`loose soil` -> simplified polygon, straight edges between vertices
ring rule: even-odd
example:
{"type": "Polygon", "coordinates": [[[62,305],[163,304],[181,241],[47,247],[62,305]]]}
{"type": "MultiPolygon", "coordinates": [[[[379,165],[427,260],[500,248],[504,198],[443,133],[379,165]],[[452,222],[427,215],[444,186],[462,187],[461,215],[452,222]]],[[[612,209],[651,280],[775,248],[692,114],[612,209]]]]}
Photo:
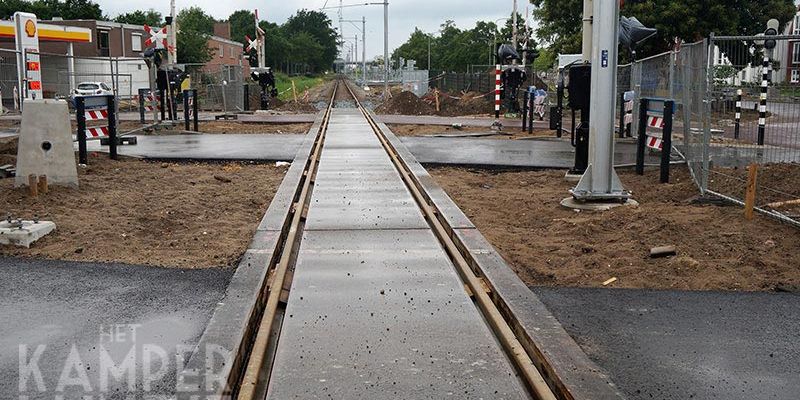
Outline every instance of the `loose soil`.
{"type": "Polygon", "coordinates": [[[436,92],[430,92],[421,98],[411,92],[405,91],[393,92],[392,97],[378,106],[375,110],[377,114],[416,115],[463,116],[472,116],[476,115],[487,116],[491,115],[493,111],[493,99],[473,92],[465,93],[459,93],[455,95],[439,92],[439,110],[436,109],[436,92]]]}
{"type": "Polygon", "coordinates": [[[106,155],[90,153],[90,167],[79,168],[80,189],[74,189],[52,186],[47,194],[32,198],[22,189],[13,189],[13,179],[0,179],[0,211],[18,218],[52,220],[57,224],[57,230],[34,244],[30,249],[0,245],[0,255],[81,261],[112,262],[183,268],[229,267],[235,265],[247,247],[259,222],[284,176],[286,168],[267,164],[234,163],[220,164],[185,163],[155,163],[133,159],[109,160],[106,155]]]}
{"type": "MultiPolygon", "coordinates": [[[[698,192],[685,169],[674,169],[671,184],[659,185],[657,171],[648,171],[642,178],[629,171],[620,171],[621,179],[641,205],[637,207],[624,207],[601,213],[577,212],[561,207],[559,203],[574,184],[564,181],[564,171],[535,171],[507,172],[454,168],[430,168],[431,173],[525,282],[530,285],[557,286],[602,287],[603,282],[613,277],[619,278],[607,287],[706,290],[767,291],[800,288],[800,247],[797,229],[760,216],[749,222],[744,219],[742,208],[696,203],[698,192]],[[649,249],[664,245],[677,246],[677,257],[653,259],[649,257],[649,249]]],[[[793,176],[788,181],[798,183],[800,168],[792,166],[779,172],[793,176]]]]}

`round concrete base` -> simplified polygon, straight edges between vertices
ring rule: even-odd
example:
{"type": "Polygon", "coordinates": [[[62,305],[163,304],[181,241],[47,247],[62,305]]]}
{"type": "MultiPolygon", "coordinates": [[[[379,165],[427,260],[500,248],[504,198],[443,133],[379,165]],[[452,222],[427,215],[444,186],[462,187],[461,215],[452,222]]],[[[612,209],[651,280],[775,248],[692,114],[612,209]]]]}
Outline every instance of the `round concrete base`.
{"type": "Polygon", "coordinates": [[[567,208],[586,211],[606,211],[617,207],[626,206],[637,206],[640,204],[631,198],[624,202],[580,202],[574,199],[574,197],[569,197],[562,200],[561,205],[567,208]]]}

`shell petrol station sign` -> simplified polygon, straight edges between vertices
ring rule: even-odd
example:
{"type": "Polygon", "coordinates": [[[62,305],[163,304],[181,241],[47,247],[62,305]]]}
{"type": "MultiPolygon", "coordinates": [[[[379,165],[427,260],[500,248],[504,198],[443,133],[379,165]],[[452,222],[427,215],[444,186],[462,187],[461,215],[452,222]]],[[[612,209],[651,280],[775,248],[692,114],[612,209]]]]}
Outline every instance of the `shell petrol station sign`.
{"type": "Polygon", "coordinates": [[[14,38],[17,52],[18,84],[21,99],[39,99],[43,98],[39,44],[39,40],[78,43],[88,43],[92,42],[91,30],[85,28],[43,24],[38,23],[36,15],[29,13],[16,12],[13,21],[0,21],[0,38],[14,38]]]}
{"type": "Polygon", "coordinates": [[[37,20],[34,14],[18,12],[14,14],[14,20],[16,36],[16,49],[18,52],[18,76],[23,79],[19,86],[24,89],[21,92],[21,97],[25,99],[40,99],[43,97],[41,77],[41,71],[39,51],[39,33],[37,20]]]}

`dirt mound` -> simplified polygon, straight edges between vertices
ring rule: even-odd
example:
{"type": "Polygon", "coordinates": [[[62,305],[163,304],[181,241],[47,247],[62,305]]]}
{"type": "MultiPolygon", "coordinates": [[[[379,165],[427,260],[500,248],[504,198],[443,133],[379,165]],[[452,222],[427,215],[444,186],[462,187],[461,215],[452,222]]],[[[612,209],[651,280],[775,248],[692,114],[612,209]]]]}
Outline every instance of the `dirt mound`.
{"type": "MultiPolygon", "coordinates": [[[[434,114],[444,116],[459,116],[488,115],[493,112],[493,107],[492,98],[473,92],[453,94],[439,92],[439,111],[434,114]]],[[[427,102],[434,105],[435,110],[436,93],[430,91],[423,99],[427,102]]]]}
{"type": "Polygon", "coordinates": [[[394,95],[375,110],[379,114],[417,115],[430,115],[434,114],[435,110],[432,106],[411,92],[404,91],[394,95]]]}

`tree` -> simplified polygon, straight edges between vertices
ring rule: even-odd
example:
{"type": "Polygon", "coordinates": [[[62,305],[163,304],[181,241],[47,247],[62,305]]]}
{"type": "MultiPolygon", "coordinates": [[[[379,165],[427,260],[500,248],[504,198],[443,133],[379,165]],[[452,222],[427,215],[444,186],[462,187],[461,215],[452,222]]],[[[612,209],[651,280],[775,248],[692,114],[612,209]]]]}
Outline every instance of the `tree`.
{"type": "MultiPolygon", "coordinates": [[[[640,3],[627,2],[621,11],[623,15],[637,17],[645,26],[657,28],[659,33],[637,50],[639,56],[646,56],[659,53],[670,49],[675,37],[688,41],[696,41],[708,36],[712,32],[721,35],[751,35],[765,31],[766,20],[776,18],[784,24],[790,22],[796,10],[792,0],[674,0],[670,1],[648,0],[640,3]]],[[[548,43],[551,50],[557,54],[579,53],[581,49],[582,15],[583,0],[530,0],[535,7],[534,14],[539,26],[537,30],[538,37],[548,43]]]]}
{"type": "Polygon", "coordinates": [[[11,18],[15,12],[19,11],[32,13],[36,14],[39,19],[47,20],[56,17],[60,17],[64,19],[88,19],[103,20],[104,18],[102,11],[99,5],[89,0],[66,0],[62,2],[61,0],[36,0],[32,2],[24,0],[4,0],[0,2],[0,18],[5,19],[11,18]]]}
{"type": "Polygon", "coordinates": [[[119,15],[113,20],[116,22],[137,25],[162,26],[163,24],[162,14],[154,9],[150,9],[146,11],[138,10],[119,15]]]}
{"type": "MultiPolygon", "coordinates": [[[[431,50],[433,50],[434,37],[421,31],[419,28],[415,28],[415,30],[406,42],[393,51],[391,58],[396,60],[398,57],[402,57],[406,59],[415,60],[421,68],[430,69],[428,65],[428,57],[429,41],[431,46],[431,50]]],[[[431,59],[438,55],[431,51],[431,59]]]]}
{"type": "Polygon", "coordinates": [[[208,45],[208,35],[200,32],[188,30],[177,33],[177,63],[202,64],[208,62],[212,57],[212,52],[208,45]]]}
{"type": "Polygon", "coordinates": [[[245,35],[248,35],[251,39],[255,39],[254,35],[255,27],[255,17],[252,11],[244,10],[238,10],[231,14],[228,18],[231,28],[231,39],[238,42],[246,44],[245,35]]]}
{"type": "Polygon", "coordinates": [[[310,63],[314,70],[320,71],[328,69],[333,64],[338,52],[338,35],[336,31],[332,26],[332,22],[327,15],[321,12],[302,9],[288,19],[282,28],[286,36],[290,38],[303,32],[307,33],[316,40],[321,47],[321,53],[314,63],[310,63]]]}
{"type": "Polygon", "coordinates": [[[214,31],[214,23],[216,22],[214,18],[207,14],[199,7],[194,6],[189,8],[183,9],[178,13],[177,18],[178,27],[179,31],[191,31],[211,35],[214,31]]]}

